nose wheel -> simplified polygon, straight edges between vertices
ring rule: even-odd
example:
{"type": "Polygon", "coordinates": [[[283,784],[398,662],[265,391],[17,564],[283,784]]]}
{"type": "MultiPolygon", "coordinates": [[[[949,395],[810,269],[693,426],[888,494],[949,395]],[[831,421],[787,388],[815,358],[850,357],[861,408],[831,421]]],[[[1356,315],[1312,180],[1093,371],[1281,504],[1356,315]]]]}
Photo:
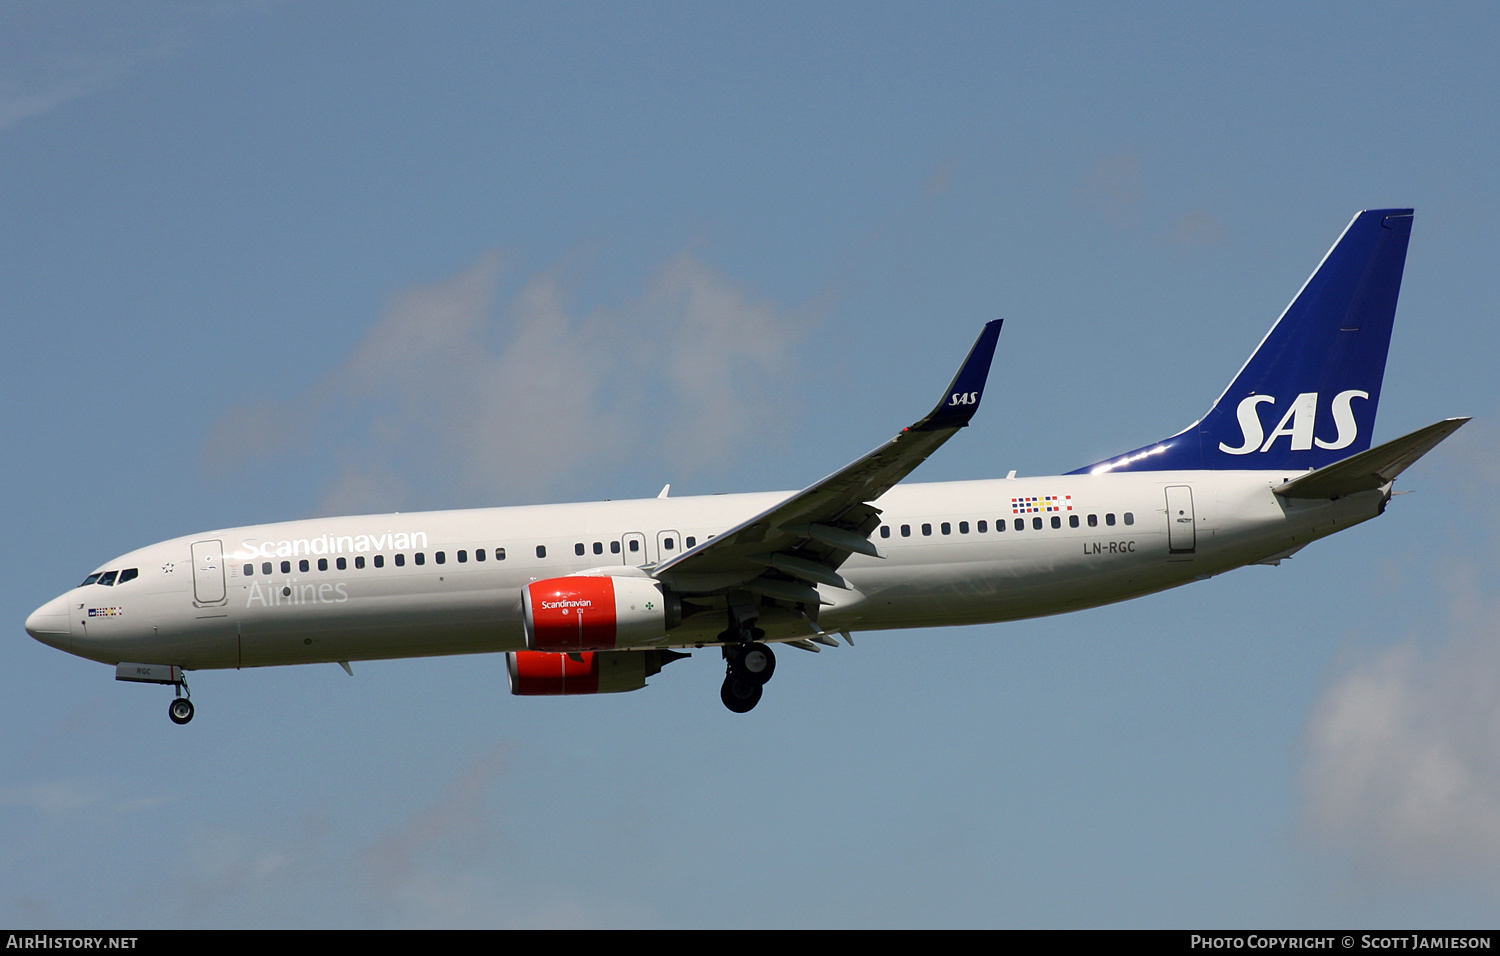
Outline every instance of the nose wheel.
{"type": "Polygon", "coordinates": [[[169,706],[169,717],[175,724],[182,725],[192,720],[194,713],[194,706],[188,698],[175,698],[169,706]]]}

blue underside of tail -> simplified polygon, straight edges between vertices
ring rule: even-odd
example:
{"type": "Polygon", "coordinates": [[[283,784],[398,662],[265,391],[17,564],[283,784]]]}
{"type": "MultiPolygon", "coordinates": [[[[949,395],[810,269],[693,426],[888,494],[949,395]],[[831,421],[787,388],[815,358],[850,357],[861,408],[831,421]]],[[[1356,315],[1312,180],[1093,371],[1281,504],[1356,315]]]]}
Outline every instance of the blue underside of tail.
{"type": "Polygon", "coordinates": [[[1384,209],[1359,212],[1223,395],[1200,421],[1177,435],[1071,472],[1077,474],[1123,471],[1197,470],[1304,470],[1322,467],[1370,447],[1413,217],[1411,209],[1384,209]]]}

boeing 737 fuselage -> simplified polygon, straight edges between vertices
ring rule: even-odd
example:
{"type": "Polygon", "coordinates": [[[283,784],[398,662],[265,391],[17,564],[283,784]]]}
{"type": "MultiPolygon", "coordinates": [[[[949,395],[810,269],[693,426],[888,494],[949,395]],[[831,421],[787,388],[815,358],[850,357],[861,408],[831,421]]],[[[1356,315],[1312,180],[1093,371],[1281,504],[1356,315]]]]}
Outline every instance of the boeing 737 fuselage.
{"type": "Polygon", "coordinates": [[[1206,417],[1175,436],[1063,476],[923,484],[897,484],[972,417],[982,397],[1001,322],[989,323],[933,412],[869,454],[800,492],[653,499],[319,519],[212,531],[155,544],[116,558],[32,614],[25,627],[38,641],[116,667],[117,679],[174,684],[173,721],[191,720],[185,671],[455,654],[506,652],[513,694],[587,694],[635,690],[687,648],[720,647],[727,665],[720,699],[736,713],[753,709],[775,668],[775,643],[816,650],[860,631],[997,622],[1064,612],[1132,598],[1254,563],[1276,563],[1308,543],[1383,513],[1398,474],[1468,420],[1451,418],[1372,449],[1370,443],[1412,219],[1411,209],[1359,213],[1206,417]]]}

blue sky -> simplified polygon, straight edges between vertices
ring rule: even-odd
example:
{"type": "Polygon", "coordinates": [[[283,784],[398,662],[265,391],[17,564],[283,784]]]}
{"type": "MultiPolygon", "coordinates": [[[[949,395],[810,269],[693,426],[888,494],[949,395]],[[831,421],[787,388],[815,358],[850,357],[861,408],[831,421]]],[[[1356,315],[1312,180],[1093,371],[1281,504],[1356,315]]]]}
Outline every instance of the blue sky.
{"type": "Polygon", "coordinates": [[[12,346],[0,354],[8,549],[0,613],[11,625],[0,756],[0,922],[40,927],[347,926],[1493,926],[1500,903],[1500,693],[1495,348],[1500,83],[1494,5],[729,4],[4,3],[0,10],[0,317],[12,346]],[[108,668],[60,654],[23,634],[25,615],[114,554],[180,533],[318,514],[626,497],[797,488],[842,465],[926,411],[986,319],[1007,319],[978,419],[915,474],[918,481],[1057,473],[1175,432],[1205,410],[1357,209],[1418,208],[1376,439],[1464,413],[1478,419],[1407,474],[1388,514],[1295,557],[1123,605],[1036,622],[860,636],[854,649],[786,655],[761,707],[738,718],[718,704],[719,663],[701,652],[633,694],[561,701],[511,698],[498,656],[407,661],[196,674],[194,723],[171,726],[165,689],[115,683],[108,668]]]}

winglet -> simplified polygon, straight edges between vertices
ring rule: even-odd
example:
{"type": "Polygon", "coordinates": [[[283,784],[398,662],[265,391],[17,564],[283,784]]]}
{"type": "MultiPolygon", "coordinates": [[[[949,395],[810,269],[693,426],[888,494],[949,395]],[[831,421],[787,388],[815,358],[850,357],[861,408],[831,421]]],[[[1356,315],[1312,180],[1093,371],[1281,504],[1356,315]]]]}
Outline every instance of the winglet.
{"type": "Polygon", "coordinates": [[[987,323],[939,403],[928,416],[912,426],[910,430],[925,431],[966,426],[978,408],[991,366],[993,357],[1003,320],[998,319],[987,323]]]}

